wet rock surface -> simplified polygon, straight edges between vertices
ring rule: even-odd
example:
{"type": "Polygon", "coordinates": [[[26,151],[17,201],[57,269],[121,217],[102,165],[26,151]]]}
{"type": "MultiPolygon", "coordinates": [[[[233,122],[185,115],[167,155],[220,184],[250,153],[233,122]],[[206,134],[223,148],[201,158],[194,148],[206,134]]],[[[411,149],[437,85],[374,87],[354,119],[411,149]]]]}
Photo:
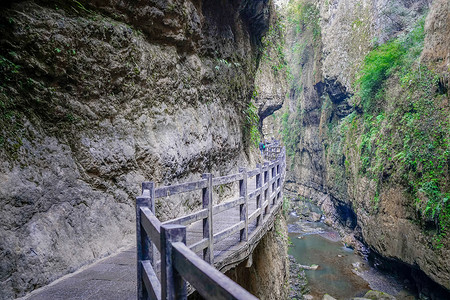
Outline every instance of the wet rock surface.
{"type": "Polygon", "coordinates": [[[289,299],[306,299],[302,296],[309,292],[306,275],[304,269],[300,267],[300,266],[292,255],[289,255],[289,287],[290,285],[289,299]]]}

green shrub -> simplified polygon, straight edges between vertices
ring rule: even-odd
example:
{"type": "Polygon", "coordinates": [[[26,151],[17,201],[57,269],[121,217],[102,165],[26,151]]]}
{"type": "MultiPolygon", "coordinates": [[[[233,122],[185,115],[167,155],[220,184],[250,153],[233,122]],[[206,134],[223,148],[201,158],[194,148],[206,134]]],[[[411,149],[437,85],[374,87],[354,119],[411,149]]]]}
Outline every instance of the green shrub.
{"type": "Polygon", "coordinates": [[[259,142],[260,138],[260,133],[258,129],[259,121],[258,109],[256,107],[252,102],[250,102],[245,112],[245,119],[244,132],[246,135],[250,137],[250,141],[253,145],[257,146],[259,142]]]}
{"type": "Polygon", "coordinates": [[[448,235],[450,228],[450,187],[448,183],[449,177],[450,147],[450,120],[448,107],[442,106],[444,95],[440,95],[437,88],[440,78],[430,70],[419,64],[424,42],[424,18],[422,18],[410,32],[375,48],[366,57],[357,82],[363,110],[360,145],[358,149],[361,161],[359,172],[376,181],[377,194],[374,201],[379,199],[378,193],[390,174],[398,174],[407,188],[407,194],[415,205],[419,219],[424,228],[429,228],[430,222],[435,224],[434,246],[438,248],[442,247],[442,239],[448,235]],[[395,99],[387,99],[384,92],[391,88],[400,89],[395,99]],[[393,80],[390,87],[385,84],[390,76],[393,80]],[[390,109],[380,113],[389,101],[390,109]]]}
{"type": "Polygon", "coordinates": [[[357,82],[360,86],[359,93],[364,111],[370,111],[375,104],[373,100],[379,99],[382,95],[384,81],[386,80],[394,69],[399,66],[405,51],[401,44],[398,40],[393,40],[374,49],[364,58],[364,64],[357,82]]]}

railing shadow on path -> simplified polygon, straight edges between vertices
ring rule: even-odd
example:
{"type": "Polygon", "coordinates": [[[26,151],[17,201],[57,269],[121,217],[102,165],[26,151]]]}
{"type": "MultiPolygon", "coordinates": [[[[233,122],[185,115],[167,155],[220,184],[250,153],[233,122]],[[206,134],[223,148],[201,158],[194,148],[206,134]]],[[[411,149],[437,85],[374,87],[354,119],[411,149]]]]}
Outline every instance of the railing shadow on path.
{"type": "Polygon", "coordinates": [[[246,254],[253,249],[267,228],[268,220],[272,220],[282,204],[282,188],[285,176],[285,149],[277,144],[268,147],[265,157],[269,162],[257,165],[256,169],[248,171],[244,168],[239,168],[239,173],[221,177],[214,177],[208,173],[203,175],[201,180],[197,181],[156,188],[153,182],[142,182],[142,195],[137,197],[136,208],[137,262],[137,299],[187,299],[187,281],[206,299],[258,299],[215,268],[236,252],[247,250],[246,254]],[[155,199],[193,191],[201,191],[202,207],[199,211],[174,219],[162,223],[155,215],[155,199]],[[239,192],[237,199],[216,205],[213,204],[213,187],[238,182],[239,192]],[[187,238],[187,233],[191,233],[191,238],[187,238]]]}

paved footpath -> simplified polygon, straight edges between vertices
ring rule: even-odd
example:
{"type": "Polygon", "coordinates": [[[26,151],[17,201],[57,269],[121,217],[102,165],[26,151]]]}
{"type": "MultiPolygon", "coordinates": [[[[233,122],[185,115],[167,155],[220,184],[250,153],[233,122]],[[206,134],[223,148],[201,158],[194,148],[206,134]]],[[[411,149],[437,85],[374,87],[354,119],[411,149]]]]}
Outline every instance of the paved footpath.
{"type": "Polygon", "coordinates": [[[75,300],[90,299],[101,300],[105,299],[112,300],[118,299],[122,300],[137,299],[136,285],[136,248],[133,247],[119,253],[106,258],[92,265],[87,266],[83,269],[72,274],[67,275],[49,285],[38,290],[20,299],[25,300],[61,300],[66,299],[75,300]]]}

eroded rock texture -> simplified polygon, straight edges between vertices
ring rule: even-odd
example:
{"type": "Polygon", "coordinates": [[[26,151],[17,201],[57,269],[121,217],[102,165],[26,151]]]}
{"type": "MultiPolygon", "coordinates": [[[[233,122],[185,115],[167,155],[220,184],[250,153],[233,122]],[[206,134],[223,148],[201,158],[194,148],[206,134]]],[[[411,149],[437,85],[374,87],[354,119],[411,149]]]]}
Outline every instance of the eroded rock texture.
{"type": "Polygon", "coordinates": [[[289,268],[287,256],[288,240],[287,225],[283,216],[279,216],[275,221],[273,228],[260,240],[253,253],[250,259],[245,261],[234,268],[226,272],[225,274],[260,299],[287,299],[288,285],[289,268]]]}
{"type": "MultiPolygon", "coordinates": [[[[374,161],[382,157],[380,148],[384,145],[373,137],[371,150],[365,149],[369,130],[374,127],[381,131],[376,137],[393,136],[392,141],[402,147],[407,139],[400,129],[401,120],[397,123],[380,119],[386,116],[392,117],[395,110],[403,112],[395,103],[407,103],[406,98],[418,101],[417,93],[409,93],[397,76],[392,76],[383,86],[386,96],[384,102],[372,104],[373,121],[378,116],[378,125],[363,120],[367,115],[367,109],[355,95],[358,77],[366,55],[377,45],[381,45],[390,39],[403,38],[406,33],[411,31],[429,10],[425,23],[425,39],[420,64],[415,65],[415,74],[422,71],[417,65],[426,65],[439,78],[439,82],[431,88],[429,93],[436,101],[435,119],[442,119],[441,127],[448,123],[448,73],[448,39],[442,38],[449,35],[448,1],[365,1],[339,0],[335,1],[297,1],[308,14],[309,22],[300,15],[296,24],[299,29],[288,32],[287,55],[294,80],[289,96],[277,118],[289,124],[287,132],[285,126],[281,126],[290,158],[289,162],[288,187],[306,197],[316,199],[333,216],[334,220],[349,228],[353,236],[367,244],[371,249],[394,262],[408,266],[411,271],[420,270],[446,290],[450,289],[450,243],[448,236],[437,244],[436,218],[424,217],[425,206],[415,205],[426,197],[419,192],[416,200],[411,194],[411,186],[405,179],[410,171],[393,163],[393,158],[378,161],[377,170],[374,161]],[[376,155],[368,156],[361,155],[364,151],[373,151],[376,155]],[[364,168],[365,164],[371,166],[370,170],[364,168]]],[[[440,188],[443,193],[448,192],[448,161],[442,165],[444,182],[440,188]]],[[[428,288],[424,295],[437,299],[443,295],[428,288]]],[[[387,146],[389,154],[393,156],[401,151],[387,146]]],[[[423,123],[420,128],[429,132],[432,125],[423,123]]],[[[441,136],[448,139],[448,131],[441,136]]],[[[423,288],[418,279],[419,290],[423,288]]]]}
{"type": "MultiPolygon", "coordinates": [[[[268,1],[132,1],[17,1],[2,4],[0,16],[1,73],[0,208],[0,298],[5,299],[22,295],[117,249],[134,242],[134,197],[139,194],[141,181],[154,181],[158,184],[169,184],[198,178],[204,171],[224,176],[250,161],[249,150],[244,148],[243,113],[251,98],[257,62],[257,46],[268,26],[271,11],[268,1]]],[[[157,213],[163,220],[185,213],[199,206],[200,198],[186,197],[171,200],[163,199],[157,203],[157,213]]]]}

